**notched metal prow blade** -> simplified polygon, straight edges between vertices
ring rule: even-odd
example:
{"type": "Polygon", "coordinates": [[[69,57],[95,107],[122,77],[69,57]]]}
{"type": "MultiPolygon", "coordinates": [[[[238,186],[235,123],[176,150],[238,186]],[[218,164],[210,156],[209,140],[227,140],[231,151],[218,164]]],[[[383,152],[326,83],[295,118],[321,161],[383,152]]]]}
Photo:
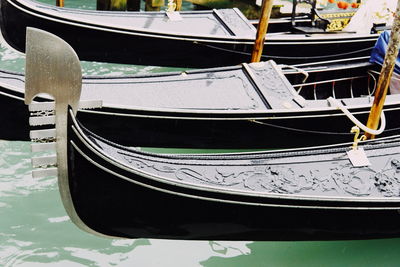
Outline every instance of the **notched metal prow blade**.
{"type": "Polygon", "coordinates": [[[75,52],[67,43],[57,36],[41,30],[33,28],[27,28],[26,41],[26,65],[25,88],[25,103],[30,104],[35,96],[41,93],[46,93],[54,97],[57,104],[70,105],[76,113],[78,102],[80,97],[82,81],[81,67],[79,59],[75,52]]]}

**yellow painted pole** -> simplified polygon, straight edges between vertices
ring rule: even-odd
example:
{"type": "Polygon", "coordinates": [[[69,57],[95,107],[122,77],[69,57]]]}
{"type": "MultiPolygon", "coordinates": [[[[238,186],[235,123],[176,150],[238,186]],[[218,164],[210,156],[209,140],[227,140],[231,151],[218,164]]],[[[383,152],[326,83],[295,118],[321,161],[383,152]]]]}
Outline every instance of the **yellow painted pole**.
{"type": "Polygon", "coordinates": [[[264,43],[265,37],[267,31],[269,19],[270,17],[273,4],[273,0],[263,0],[262,8],[261,10],[261,14],[257,30],[256,38],[251,58],[251,62],[258,62],[260,61],[263,50],[264,43]]]}
{"type": "MultiPolygon", "coordinates": [[[[391,78],[399,51],[400,35],[400,0],[398,0],[393,25],[391,31],[390,42],[389,40],[388,49],[385,56],[382,68],[375,93],[374,100],[368,119],[367,123],[367,127],[373,129],[377,129],[379,124],[381,114],[387,93],[391,78]]],[[[366,137],[370,139],[374,139],[374,135],[366,133],[366,137]]]]}
{"type": "Polygon", "coordinates": [[[56,0],[56,6],[60,7],[64,7],[64,0],[56,0]]]}
{"type": "Polygon", "coordinates": [[[174,0],[174,1],[176,5],[175,11],[176,9],[176,11],[180,11],[182,7],[182,0],[174,0]]]}

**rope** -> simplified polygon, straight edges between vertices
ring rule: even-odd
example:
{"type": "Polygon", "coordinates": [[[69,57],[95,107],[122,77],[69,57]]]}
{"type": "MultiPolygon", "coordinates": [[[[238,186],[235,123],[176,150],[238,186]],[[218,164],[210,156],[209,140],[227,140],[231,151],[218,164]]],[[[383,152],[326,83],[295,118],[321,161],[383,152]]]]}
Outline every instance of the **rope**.
{"type": "Polygon", "coordinates": [[[381,122],[380,129],[376,130],[369,128],[363,124],[356,118],[351,114],[347,108],[336,99],[330,97],[327,99],[331,106],[336,107],[342,111],[354,124],[364,131],[372,135],[377,135],[381,134],[384,130],[386,126],[386,121],[385,116],[383,111],[382,110],[381,117],[381,122]]]}
{"type": "Polygon", "coordinates": [[[250,120],[251,122],[267,126],[281,129],[299,132],[304,133],[320,134],[331,135],[354,135],[348,132],[333,132],[325,131],[309,130],[301,129],[290,127],[282,126],[268,123],[260,121],[254,120],[250,120]]]}
{"type": "MultiPolygon", "coordinates": [[[[298,132],[303,133],[317,134],[330,135],[349,135],[347,136],[353,135],[352,133],[348,132],[335,132],[325,131],[309,130],[301,129],[290,127],[272,124],[261,121],[255,120],[250,120],[251,122],[270,127],[281,129],[298,132]]],[[[398,127],[394,128],[388,129],[384,132],[387,134],[391,132],[393,132],[400,131],[400,127],[398,127]]],[[[382,113],[383,117],[384,117],[383,111],[382,113]]]]}
{"type": "Polygon", "coordinates": [[[327,55],[312,56],[302,57],[289,57],[279,56],[263,55],[262,57],[268,58],[272,58],[291,59],[299,59],[318,58],[325,58],[338,57],[347,55],[358,54],[358,53],[371,50],[374,47],[370,47],[368,48],[362,49],[354,51],[343,53],[327,55]]]}
{"type": "Polygon", "coordinates": [[[305,83],[309,76],[309,73],[306,71],[302,69],[295,66],[289,65],[280,65],[282,71],[283,68],[295,69],[294,70],[304,75],[304,77],[301,83],[301,85],[297,90],[297,92],[299,95],[304,85],[303,84],[305,83]]]}
{"type": "MultiPolygon", "coordinates": [[[[281,59],[313,59],[337,57],[355,54],[358,53],[371,50],[374,47],[368,47],[370,48],[366,48],[354,51],[343,53],[327,55],[310,56],[298,57],[292,57],[278,56],[266,55],[262,55],[262,58],[281,59]]],[[[227,49],[210,45],[205,44],[201,43],[196,43],[210,48],[232,53],[241,54],[249,56],[251,55],[251,53],[238,51],[237,50],[227,49]]]]}

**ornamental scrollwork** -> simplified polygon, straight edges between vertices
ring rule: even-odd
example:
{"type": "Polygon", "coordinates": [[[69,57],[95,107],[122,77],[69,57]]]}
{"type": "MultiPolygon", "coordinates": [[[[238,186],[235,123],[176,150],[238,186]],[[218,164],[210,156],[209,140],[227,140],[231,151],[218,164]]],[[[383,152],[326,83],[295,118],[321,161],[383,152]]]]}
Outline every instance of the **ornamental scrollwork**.
{"type": "Polygon", "coordinates": [[[230,166],[213,166],[170,164],[148,161],[124,155],[124,159],[129,162],[132,167],[151,172],[172,179],[194,184],[213,186],[220,188],[228,188],[255,192],[268,193],[335,196],[351,196],[356,197],[375,196],[396,197],[400,196],[400,161],[396,159],[390,159],[382,169],[377,171],[369,167],[361,167],[355,168],[349,163],[340,164],[336,163],[327,163],[321,168],[319,164],[313,164],[309,166],[304,166],[301,164],[295,164],[242,166],[238,165],[230,166]]]}

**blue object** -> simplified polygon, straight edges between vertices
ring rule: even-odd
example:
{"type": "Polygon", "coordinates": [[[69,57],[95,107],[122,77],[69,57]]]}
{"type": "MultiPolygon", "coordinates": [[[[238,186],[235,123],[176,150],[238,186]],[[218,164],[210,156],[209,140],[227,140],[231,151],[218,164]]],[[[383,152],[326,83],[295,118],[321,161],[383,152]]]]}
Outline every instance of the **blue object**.
{"type": "MultiPolygon", "coordinates": [[[[390,31],[385,31],[380,34],[380,35],[371,53],[370,60],[368,60],[372,63],[375,63],[381,65],[383,65],[384,58],[387,50],[390,37],[390,31]]],[[[398,74],[400,74],[400,54],[397,58],[395,65],[394,72],[398,74]]]]}

